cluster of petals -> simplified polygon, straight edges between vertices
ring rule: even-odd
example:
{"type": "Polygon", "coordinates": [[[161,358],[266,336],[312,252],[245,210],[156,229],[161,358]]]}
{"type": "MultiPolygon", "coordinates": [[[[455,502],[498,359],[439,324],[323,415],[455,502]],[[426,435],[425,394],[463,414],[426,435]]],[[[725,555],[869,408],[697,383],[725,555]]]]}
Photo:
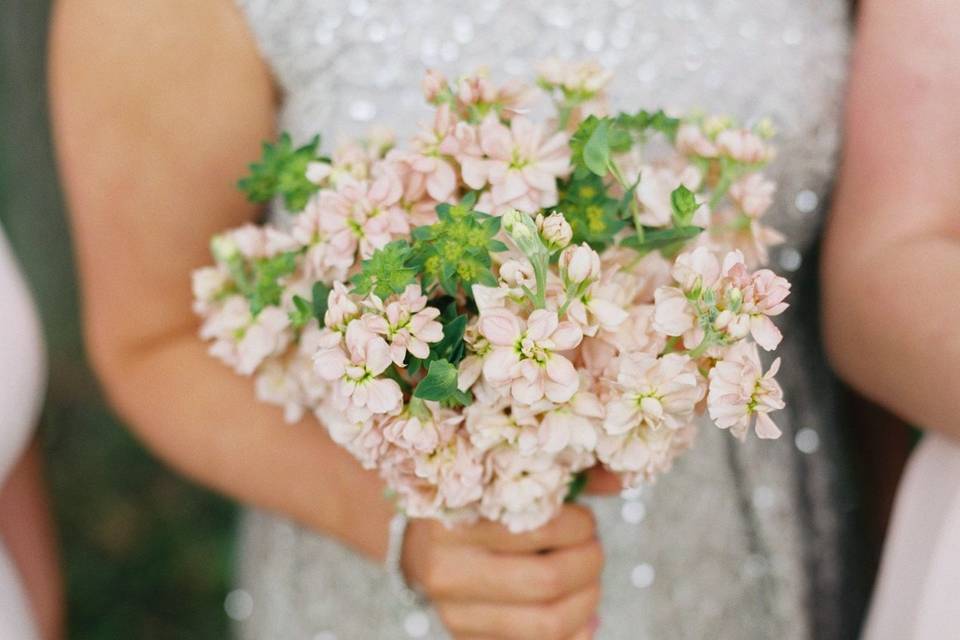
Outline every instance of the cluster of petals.
{"type": "Polygon", "coordinates": [[[532,213],[558,204],[557,180],[570,172],[570,152],[567,135],[561,132],[550,134],[542,123],[536,123],[523,116],[514,117],[508,125],[501,123],[495,115],[490,115],[479,125],[477,133],[480,151],[484,155],[474,158],[460,158],[464,183],[471,189],[480,190],[488,186],[477,207],[495,214],[511,209],[532,213]]]}
{"type": "Polygon", "coordinates": [[[536,310],[525,320],[506,308],[495,308],[481,313],[477,330],[489,341],[492,347],[483,364],[483,376],[492,386],[506,389],[517,402],[531,404],[545,397],[554,402],[564,402],[573,397],[580,385],[575,366],[561,353],[579,346],[583,334],[578,326],[568,321],[560,322],[555,312],[542,309],[536,310]]]}
{"type": "Polygon", "coordinates": [[[782,434],[768,413],[784,408],[783,391],[774,378],[780,367],[780,358],[775,360],[768,371],[764,372],[756,345],[745,342],[732,347],[723,360],[717,363],[710,373],[709,380],[708,407],[710,416],[719,428],[728,429],[741,440],[745,438],[755,417],[755,429],[758,437],[764,439],[776,439],[782,434]]]}

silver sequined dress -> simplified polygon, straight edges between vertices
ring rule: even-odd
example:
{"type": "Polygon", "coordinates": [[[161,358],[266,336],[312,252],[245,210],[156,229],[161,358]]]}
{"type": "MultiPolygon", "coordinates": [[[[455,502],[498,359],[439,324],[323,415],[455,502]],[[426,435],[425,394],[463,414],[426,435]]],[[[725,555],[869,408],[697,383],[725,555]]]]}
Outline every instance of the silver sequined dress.
{"type": "MultiPolygon", "coordinates": [[[[372,123],[387,124],[405,135],[428,116],[418,87],[425,67],[437,67],[451,76],[486,65],[495,77],[530,76],[533,64],[550,56],[597,59],[616,73],[611,89],[615,107],[668,107],[728,113],[746,122],[769,115],[779,128],[778,158],[771,172],[781,188],[772,221],[789,236],[789,243],[773,253],[774,266],[795,280],[794,306],[783,320],[785,369],[780,376],[791,405],[776,417],[786,436],[778,441],[733,446],[730,434],[704,427],[694,449],[655,485],[614,498],[592,499],[607,556],[599,638],[610,640],[853,638],[862,599],[854,572],[857,545],[847,525],[853,505],[844,477],[835,387],[822,361],[816,325],[814,250],[835,166],[850,34],[849,10],[845,0],[596,0],[589,2],[516,0],[432,1],[426,0],[239,0],[253,33],[284,94],[278,126],[300,140],[322,131],[327,141],[364,133],[372,123]]],[[[240,582],[227,603],[243,638],[251,640],[393,640],[447,637],[431,613],[412,610],[398,603],[381,569],[334,542],[273,515],[249,513],[243,527],[240,582]]]]}

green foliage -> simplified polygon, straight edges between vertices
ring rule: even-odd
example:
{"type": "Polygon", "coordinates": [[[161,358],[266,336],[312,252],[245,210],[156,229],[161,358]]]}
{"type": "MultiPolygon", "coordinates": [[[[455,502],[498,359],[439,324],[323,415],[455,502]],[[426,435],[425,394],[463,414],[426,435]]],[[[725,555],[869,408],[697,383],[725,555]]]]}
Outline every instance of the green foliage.
{"type": "Polygon", "coordinates": [[[354,286],[354,294],[364,296],[372,292],[382,299],[394,294],[401,294],[406,287],[416,281],[417,271],[411,264],[413,256],[412,250],[408,242],[404,240],[395,240],[374,252],[370,258],[362,262],[361,271],[354,275],[351,281],[354,286]]]}
{"type": "Polygon", "coordinates": [[[696,211],[700,206],[693,192],[683,185],[681,185],[671,193],[672,216],[675,227],[689,226],[696,211]]]}
{"type": "Polygon", "coordinates": [[[239,293],[249,301],[251,313],[255,316],[266,307],[280,305],[284,288],[280,281],[284,277],[293,273],[297,266],[297,252],[284,252],[273,257],[246,260],[238,253],[233,254],[227,261],[227,265],[239,293]]]}
{"type": "Polygon", "coordinates": [[[296,294],[293,298],[293,302],[295,309],[290,313],[291,321],[294,327],[299,328],[305,326],[311,319],[316,318],[320,327],[324,327],[324,318],[328,305],[328,299],[331,288],[323,282],[316,282],[312,289],[312,300],[308,301],[296,294]]]}
{"type": "Polygon", "coordinates": [[[422,399],[435,401],[453,405],[468,405],[471,401],[470,395],[459,390],[457,386],[458,371],[456,366],[445,360],[434,360],[430,365],[427,375],[419,382],[414,391],[413,397],[422,399]]]}
{"type": "Polygon", "coordinates": [[[643,135],[650,131],[658,132],[664,135],[671,141],[675,140],[677,132],[681,123],[680,119],[671,117],[661,110],[650,112],[641,110],[633,114],[621,113],[615,117],[616,126],[625,131],[643,135]]]}
{"type": "Polygon", "coordinates": [[[414,228],[412,235],[414,240],[412,265],[420,272],[425,290],[437,282],[447,294],[454,295],[462,288],[469,296],[471,284],[495,286],[496,280],[492,273],[490,253],[504,251],[508,248],[495,237],[500,229],[500,219],[471,209],[477,200],[475,194],[471,194],[460,203],[453,205],[444,203],[437,206],[438,221],[432,225],[414,228]]]}
{"type": "Polygon", "coordinates": [[[667,116],[663,111],[649,112],[642,110],[633,114],[621,113],[616,116],[600,118],[591,116],[584,120],[573,135],[570,142],[575,178],[583,178],[588,172],[604,178],[611,170],[611,157],[629,150],[637,140],[641,140],[651,131],[658,132],[668,137],[671,141],[675,139],[680,123],[679,119],[667,116]]]}
{"type": "Polygon", "coordinates": [[[644,228],[642,240],[638,235],[629,236],[622,241],[620,245],[635,248],[640,254],[645,254],[651,251],[658,250],[668,256],[673,254],[678,250],[688,241],[702,233],[703,227],[691,226],[676,227],[663,229],[651,228],[644,228]]]}
{"type": "Polygon", "coordinates": [[[282,196],[286,207],[293,212],[303,211],[310,197],[320,188],[305,177],[309,163],[323,160],[318,154],[320,139],[317,135],[308,144],[294,149],[290,136],[285,132],[276,143],[264,143],[260,161],[250,165],[250,174],[237,184],[251,202],[266,202],[278,195],[282,196]]]}
{"type": "Polygon", "coordinates": [[[572,242],[577,244],[586,242],[599,251],[609,245],[613,238],[625,225],[619,214],[623,203],[609,196],[607,188],[602,179],[592,173],[588,173],[580,178],[575,176],[561,185],[558,207],[573,230],[572,242]]]}

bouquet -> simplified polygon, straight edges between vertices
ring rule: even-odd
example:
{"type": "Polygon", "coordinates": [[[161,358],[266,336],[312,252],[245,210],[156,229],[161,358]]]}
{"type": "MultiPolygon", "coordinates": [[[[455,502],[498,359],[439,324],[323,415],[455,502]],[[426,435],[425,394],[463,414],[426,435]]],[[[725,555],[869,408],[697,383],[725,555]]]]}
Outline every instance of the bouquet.
{"type": "Polygon", "coordinates": [[[771,318],[785,311],[790,282],[761,266],[781,236],[761,222],[775,188],[761,173],[773,155],[769,123],[743,128],[727,118],[648,111],[608,114],[604,88],[611,76],[595,65],[547,62],[534,86],[493,83],[483,70],[451,82],[429,71],[422,86],[433,117],[404,148],[383,130],[339,146],[329,158],[319,152],[319,137],[297,148],[287,135],[268,145],[240,186],[254,202],[274,201],[288,213],[274,224],[244,226],[212,238],[213,265],[194,273],[195,306],[211,353],[240,374],[253,377],[258,399],[281,406],[289,422],[313,412],[337,443],[380,474],[406,514],[453,522],[486,517],[516,532],[538,528],[583,487],[585,470],[600,464],[630,486],[657,478],[693,443],[699,413],[743,441],[752,429],[762,439],[781,435],[769,414],[785,405],[775,376],[780,359],[765,371],[757,350],[774,351],[782,338],[771,318]],[[544,117],[534,117],[537,97],[554,106],[544,117]]]}

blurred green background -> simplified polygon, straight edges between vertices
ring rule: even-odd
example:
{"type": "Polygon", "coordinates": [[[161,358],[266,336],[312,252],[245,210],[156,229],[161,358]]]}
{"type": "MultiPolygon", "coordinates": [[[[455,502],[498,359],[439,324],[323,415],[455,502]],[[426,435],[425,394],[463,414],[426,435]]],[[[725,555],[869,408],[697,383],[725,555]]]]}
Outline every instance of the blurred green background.
{"type": "Polygon", "coordinates": [[[69,233],[56,180],[47,121],[44,56],[49,0],[0,0],[0,221],[18,253],[44,319],[49,353],[50,382],[41,430],[47,456],[48,472],[61,539],[69,604],[69,639],[81,640],[226,638],[228,623],[223,604],[229,583],[233,536],[234,508],[228,503],[185,483],[161,467],[130,437],[106,407],[84,357],[78,317],[78,295],[73,268],[69,233]]]}

